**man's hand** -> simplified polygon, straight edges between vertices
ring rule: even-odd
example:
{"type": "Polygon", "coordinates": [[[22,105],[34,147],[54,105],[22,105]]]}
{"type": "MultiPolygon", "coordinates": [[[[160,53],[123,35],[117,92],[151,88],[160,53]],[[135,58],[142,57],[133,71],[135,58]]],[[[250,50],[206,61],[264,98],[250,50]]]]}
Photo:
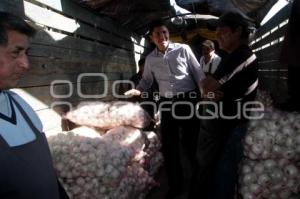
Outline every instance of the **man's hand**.
{"type": "Polygon", "coordinates": [[[207,76],[201,83],[201,86],[203,90],[203,94],[206,95],[211,92],[215,92],[217,90],[221,87],[221,84],[216,80],[212,77],[211,76],[207,76]]]}
{"type": "Polygon", "coordinates": [[[221,91],[217,90],[213,92],[208,92],[204,97],[204,99],[211,101],[217,102],[218,101],[224,96],[224,93],[221,91]]]}
{"type": "Polygon", "coordinates": [[[141,95],[141,92],[140,91],[135,89],[133,89],[126,91],[124,94],[124,95],[129,96],[137,96],[141,95]]]}

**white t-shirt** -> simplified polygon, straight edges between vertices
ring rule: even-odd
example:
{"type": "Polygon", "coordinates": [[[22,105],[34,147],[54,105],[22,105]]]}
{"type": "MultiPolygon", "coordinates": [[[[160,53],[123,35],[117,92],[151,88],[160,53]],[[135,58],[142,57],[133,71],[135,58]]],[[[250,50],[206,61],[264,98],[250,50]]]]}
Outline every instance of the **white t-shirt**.
{"type": "Polygon", "coordinates": [[[207,73],[213,74],[216,70],[221,61],[221,56],[220,58],[217,54],[213,53],[212,52],[212,56],[209,62],[205,64],[204,57],[203,55],[200,59],[200,64],[204,72],[207,73]]]}

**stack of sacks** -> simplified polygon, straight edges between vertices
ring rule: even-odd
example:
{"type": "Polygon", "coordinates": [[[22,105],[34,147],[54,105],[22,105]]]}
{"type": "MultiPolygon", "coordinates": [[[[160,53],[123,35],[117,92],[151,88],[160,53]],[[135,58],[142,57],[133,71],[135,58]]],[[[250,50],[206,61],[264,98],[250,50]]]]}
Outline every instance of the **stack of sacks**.
{"type": "Polygon", "coordinates": [[[264,160],[257,160],[245,159],[242,164],[241,174],[240,181],[240,189],[239,191],[243,197],[243,199],[289,199],[292,194],[299,192],[300,179],[299,174],[299,169],[296,164],[285,159],[274,160],[270,159],[264,160]]]}
{"type": "Polygon", "coordinates": [[[73,122],[83,126],[69,132],[65,132],[48,138],[53,158],[54,164],[60,180],[66,189],[69,196],[75,199],[87,198],[98,199],[119,199],[144,198],[147,191],[156,185],[153,176],[162,164],[162,157],[159,151],[160,147],[160,140],[154,132],[144,132],[139,129],[147,126],[150,122],[150,118],[142,108],[135,104],[129,102],[115,103],[92,102],[90,103],[79,104],[78,108],[66,114],[66,118],[73,122]]]}
{"type": "Polygon", "coordinates": [[[108,131],[103,136],[104,139],[111,143],[116,143],[131,148],[135,155],[132,161],[138,164],[148,171],[152,177],[153,176],[162,164],[162,155],[160,151],[161,144],[157,134],[152,131],[147,131],[143,132],[138,129],[130,127],[120,126],[122,127],[117,127],[108,131]]]}
{"type": "Polygon", "coordinates": [[[287,199],[294,193],[300,192],[300,167],[299,163],[300,159],[300,115],[296,113],[292,113],[280,111],[270,107],[265,110],[263,119],[251,121],[249,126],[248,133],[245,138],[245,154],[246,158],[241,164],[240,187],[240,192],[244,199],[252,198],[259,199],[287,199]]]}
{"type": "Polygon", "coordinates": [[[121,102],[113,102],[109,103],[105,102],[83,102],[78,105],[77,108],[69,112],[65,116],[65,118],[79,125],[85,126],[96,127],[102,129],[110,129],[121,126],[131,126],[137,128],[144,128],[148,126],[151,121],[151,117],[137,104],[128,102],[124,102],[120,101],[121,102]]]}

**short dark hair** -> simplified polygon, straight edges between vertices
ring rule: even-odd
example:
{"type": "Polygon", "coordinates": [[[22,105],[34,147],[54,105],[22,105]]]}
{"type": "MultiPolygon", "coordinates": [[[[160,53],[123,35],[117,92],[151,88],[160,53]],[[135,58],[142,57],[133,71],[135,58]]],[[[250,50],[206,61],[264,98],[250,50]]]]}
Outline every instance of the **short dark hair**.
{"type": "Polygon", "coordinates": [[[248,20],[240,14],[236,12],[228,12],[221,16],[218,21],[217,26],[221,27],[223,26],[227,26],[233,31],[234,31],[239,27],[243,28],[242,29],[241,38],[243,39],[247,39],[247,41],[251,32],[250,25],[250,24],[248,20]]]}
{"type": "Polygon", "coordinates": [[[32,27],[22,18],[13,14],[5,12],[0,11],[0,45],[7,45],[8,39],[7,31],[10,30],[14,30],[18,32],[22,33],[28,36],[29,37],[33,37],[36,32],[36,30],[32,27]]]}
{"type": "Polygon", "coordinates": [[[151,35],[154,29],[154,28],[164,26],[168,27],[164,21],[162,20],[156,20],[152,22],[149,26],[149,35],[151,35]]]}

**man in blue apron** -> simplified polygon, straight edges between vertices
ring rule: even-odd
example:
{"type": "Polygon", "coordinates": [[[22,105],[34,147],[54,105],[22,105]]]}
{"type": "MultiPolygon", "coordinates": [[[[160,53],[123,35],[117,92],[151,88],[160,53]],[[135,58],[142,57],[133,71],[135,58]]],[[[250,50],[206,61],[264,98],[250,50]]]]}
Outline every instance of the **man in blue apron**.
{"type": "Polygon", "coordinates": [[[45,135],[42,131],[42,125],[39,119],[31,107],[19,96],[8,89],[14,88],[20,79],[29,67],[27,54],[28,48],[28,38],[34,35],[35,30],[31,27],[21,18],[5,12],[0,12],[0,199],[51,199],[68,198],[57,179],[53,166],[48,144],[45,135]]]}

